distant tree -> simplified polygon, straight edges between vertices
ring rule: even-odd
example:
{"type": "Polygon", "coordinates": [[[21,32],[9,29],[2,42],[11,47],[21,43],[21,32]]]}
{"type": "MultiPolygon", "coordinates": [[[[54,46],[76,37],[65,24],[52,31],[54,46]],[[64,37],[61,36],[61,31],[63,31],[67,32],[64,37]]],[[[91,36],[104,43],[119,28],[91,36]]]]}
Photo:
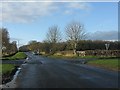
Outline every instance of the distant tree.
{"type": "Polygon", "coordinates": [[[43,51],[47,54],[49,54],[51,52],[52,44],[45,40],[44,39],[42,46],[42,51],[43,51]]]}
{"type": "Polygon", "coordinates": [[[29,51],[28,46],[29,45],[24,45],[20,47],[19,46],[19,51],[25,52],[29,51]]]}
{"type": "Polygon", "coordinates": [[[58,51],[65,51],[67,46],[67,43],[65,42],[61,42],[56,44],[57,50],[58,51]]]}
{"type": "Polygon", "coordinates": [[[28,49],[32,51],[38,51],[39,49],[39,42],[38,42],[34,40],[30,41],[29,41],[28,45],[28,49]]]}
{"type": "Polygon", "coordinates": [[[15,54],[17,51],[17,44],[16,43],[18,42],[14,41],[11,43],[11,52],[12,50],[15,54]]]}
{"type": "Polygon", "coordinates": [[[50,53],[54,54],[57,50],[57,48],[56,44],[61,41],[62,37],[61,39],[61,35],[59,27],[56,25],[49,27],[49,31],[48,31],[46,36],[47,38],[47,40],[46,41],[51,44],[51,46],[50,53]]]}
{"type": "Polygon", "coordinates": [[[18,50],[17,48],[16,41],[11,42],[13,43],[9,43],[9,47],[7,47],[6,53],[9,55],[15,54],[18,50]]]}
{"type": "Polygon", "coordinates": [[[61,38],[61,35],[59,27],[56,25],[49,27],[49,30],[46,37],[47,37],[47,41],[51,43],[55,43],[60,42],[61,38]]]}
{"type": "Polygon", "coordinates": [[[79,22],[73,22],[75,21],[71,22],[67,25],[65,29],[66,31],[67,40],[69,41],[72,47],[74,55],[75,53],[76,55],[76,49],[78,42],[79,41],[83,39],[85,39],[86,35],[86,33],[85,33],[83,25],[79,22]]]}
{"type": "Polygon", "coordinates": [[[29,46],[31,44],[34,44],[38,42],[36,40],[32,40],[28,42],[29,46]]]}

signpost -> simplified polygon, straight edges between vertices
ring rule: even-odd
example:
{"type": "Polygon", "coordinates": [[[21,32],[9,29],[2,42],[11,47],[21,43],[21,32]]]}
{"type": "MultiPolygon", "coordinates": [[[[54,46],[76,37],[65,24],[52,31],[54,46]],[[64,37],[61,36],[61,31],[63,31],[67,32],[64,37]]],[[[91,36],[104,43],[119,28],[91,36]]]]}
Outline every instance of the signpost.
{"type": "Polygon", "coordinates": [[[108,43],[105,44],[106,50],[110,49],[109,48],[110,44],[108,43]]]}
{"type": "Polygon", "coordinates": [[[106,50],[106,56],[110,56],[108,54],[108,51],[110,44],[108,43],[105,44],[106,50]]]}

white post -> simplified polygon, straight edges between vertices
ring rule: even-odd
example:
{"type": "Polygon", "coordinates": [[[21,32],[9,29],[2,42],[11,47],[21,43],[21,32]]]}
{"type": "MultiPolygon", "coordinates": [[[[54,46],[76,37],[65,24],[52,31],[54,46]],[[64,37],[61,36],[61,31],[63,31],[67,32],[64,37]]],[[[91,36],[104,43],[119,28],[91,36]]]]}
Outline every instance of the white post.
{"type": "Polygon", "coordinates": [[[105,44],[106,50],[110,49],[109,48],[110,44],[108,43],[105,44]]]}

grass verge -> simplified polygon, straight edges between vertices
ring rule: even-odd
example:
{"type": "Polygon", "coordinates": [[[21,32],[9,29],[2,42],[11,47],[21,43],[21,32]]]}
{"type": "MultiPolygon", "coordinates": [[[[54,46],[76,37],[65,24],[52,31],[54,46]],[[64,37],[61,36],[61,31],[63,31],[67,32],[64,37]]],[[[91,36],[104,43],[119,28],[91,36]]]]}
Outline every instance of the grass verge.
{"type": "Polygon", "coordinates": [[[96,60],[92,60],[87,62],[88,65],[92,65],[98,67],[99,67],[110,70],[116,71],[120,71],[120,70],[119,66],[120,62],[118,59],[100,59],[96,60]]]}
{"type": "Polygon", "coordinates": [[[44,56],[52,58],[57,58],[62,59],[66,58],[71,59],[115,59],[120,57],[112,57],[108,56],[110,57],[106,56],[108,57],[96,56],[79,56],[75,55],[77,56],[71,56],[73,55],[69,56],[59,55],[51,55],[47,54],[49,55],[42,55],[44,56]]]}
{"type": "Polygon", "coordinates": [[[11,73],[12,71],[15,67],[15,65],[9,64],[0,64],[0,74],[11,73]]]}
{"type": "Polygon", "coordinates": [[[120,61],[117,59],[120,59],[119,57],[107,57],[93,56],[83,56],[85,57],[77,56],[69,56],[55,55],[47,55],[47,57],[53,58],[58,59],[56,58],[62,59],[66,59],[64,58],[71,59],[95,59],[93,60],[89,60],[86,64],[94,66],[99,67],[110,70],[116,71],[120,71],[120,66],[119,68],[120,61]]]}
{"type": "Polygon", "coordinates": [[[0,82],[0,84],[4,84],[11,81],[13,77],[17,70],[18,66],[11,64],[0,64],[0,74],[2,77],[2,82],[0,82]]]}
{"type": "Polygon", "coordinates": [[[8,57],[3,58],[4,61],[4,59],[11,60],[16,60],[20,59],[24,59],[28,56],[23,52],[19,52],[15,54],[15,55],[8,57]]]}

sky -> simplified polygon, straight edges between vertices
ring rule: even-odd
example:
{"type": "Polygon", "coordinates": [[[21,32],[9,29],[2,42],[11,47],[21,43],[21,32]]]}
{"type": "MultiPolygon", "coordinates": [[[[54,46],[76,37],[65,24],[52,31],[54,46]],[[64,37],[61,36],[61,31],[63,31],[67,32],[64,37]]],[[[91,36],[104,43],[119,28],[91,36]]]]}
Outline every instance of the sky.
{"type": "MultiPolygon", "coordinates": [[[[76,21],[81,23],[84,27],[85,31],[88,35],[87,39],[90,40],[117,40],[118,38],[118,2],[74,2],[76,1],[64,2],[46,1],[38,2],[37,0],[33,2],[27,2],[29,1],[24,2],[20,1],[22,2],[15,1],[17,2],[8,2],[5,0],[5,1],[0,3],[1,4],[0,7],[1,12],[0,17],[0,27],[4,27],[8,29],[11,40],[19,40],[19,41],[21,45],[26,44],[31,40],[36,40],[41,42],[46,39],[46,33],[48,32],[48,28],[54,25],[58,25],[62,34],[63,40],[62,38],[63,42],[65,39],[66,41],[65,30],[66,25],[73,21],[76,21]]],[[[7,0],[9,1],[11,0],[7,0]]]]}

